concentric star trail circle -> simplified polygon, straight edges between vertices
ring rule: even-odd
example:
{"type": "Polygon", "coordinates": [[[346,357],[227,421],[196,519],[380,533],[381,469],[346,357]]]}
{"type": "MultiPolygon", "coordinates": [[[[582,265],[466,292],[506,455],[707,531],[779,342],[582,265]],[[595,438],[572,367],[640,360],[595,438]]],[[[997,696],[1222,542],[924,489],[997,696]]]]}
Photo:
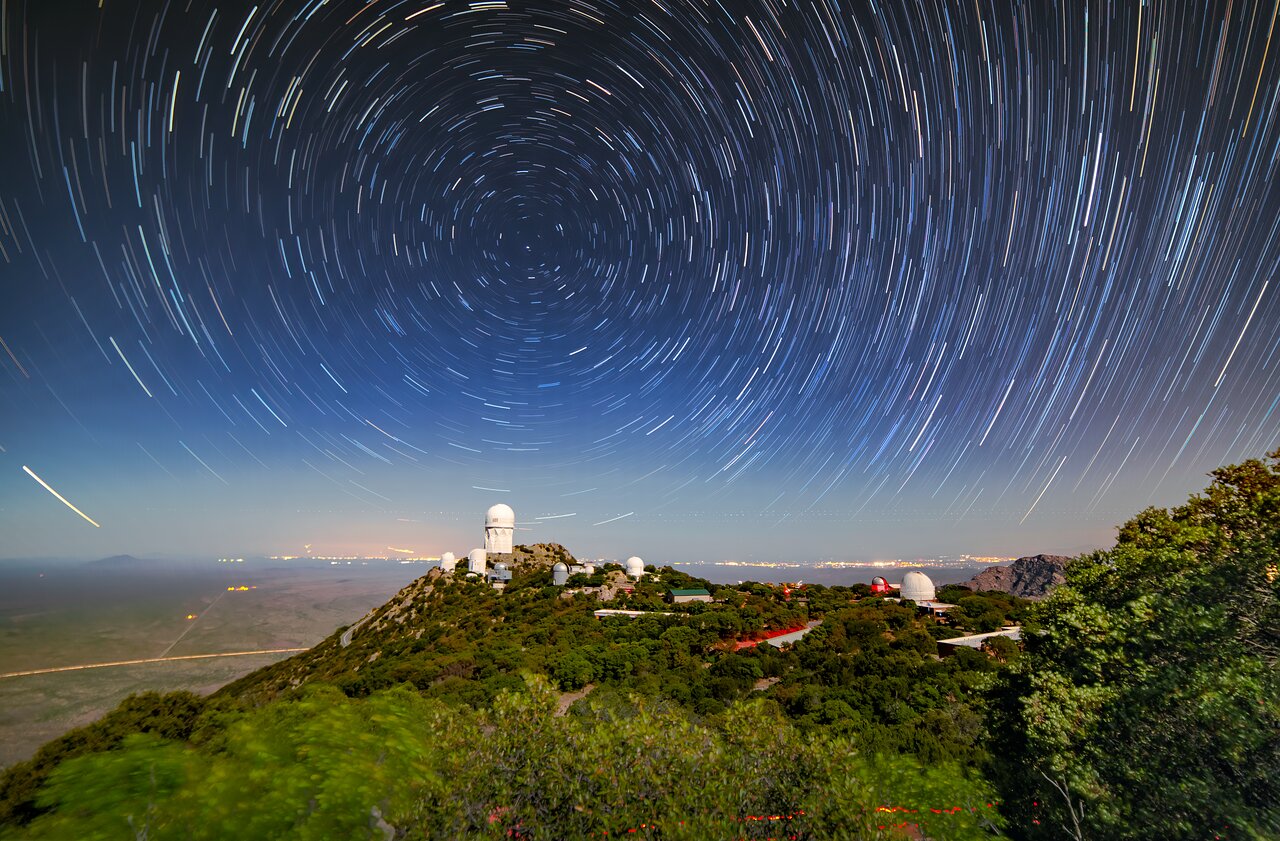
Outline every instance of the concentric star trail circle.
{"type": "Polygon", "coordinates": [[[418,0],[53,4],[10,1],[0,36],[0,129],[9,170],[0,189],[2,398],[15,420],[6,446],[40,446],[49,418],[72,418],[87,434],[128,440],[128,466],[232,483],[242,471],[315,471],[373,506],[401,502],[380,478],[389,469],[523,489],[611,477],[585,522],[714,504],[779,514],[913,510],[940,522],[974,511],[1009,527],[1098,508],[1127,510],[1228,460],[1257,455],[1280,443],[1280,292],[1279,57],[1271,50],[1277,4],[712,2],[429,2],[418,0]],[[649,490],[633,505],[625,488],[635,481],[649,490]]]}

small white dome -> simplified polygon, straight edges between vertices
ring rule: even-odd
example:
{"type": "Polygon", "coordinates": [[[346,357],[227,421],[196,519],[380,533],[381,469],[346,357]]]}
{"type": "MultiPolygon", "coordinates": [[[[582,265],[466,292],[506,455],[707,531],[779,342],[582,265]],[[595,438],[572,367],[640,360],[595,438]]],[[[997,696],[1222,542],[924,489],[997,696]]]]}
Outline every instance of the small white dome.
{"type": "Polygon", "coordinates": [[[487,566],[487,552],[483,549],[472,549],[468,556],[468,571],[476,573],[485,574],[487,566]]]}
{"type": "Polygon", "coordinates": [[[923,573],[912,571],[905,574],[900,590],[900,598],[916,602],[933,601],[936,595],[935,586],[931,579],[923,573]]]}
{"type": "Polygon", "coordinates": [[[446,552],[441,556],[440,563],[440,568],[445,571],[450,572],[454,571],[456,567],[456,556],[451,552],[446,552]]]}
{"type": "Polygon", "coordinates": [[[567,565],[561,562],[556,562],[552,568],[552,577],[554,586],[564,586],[569,576],[569,570],[567,565]]]}
{"type": "Polygon", "coordinates": [[[644,563],[642,559],[637,556],[631,556],[625,562],[624,566],[626,575],[638,579],[644,574],[644,563]]]}
{"type": "Polygon", "coordinates": [[[502,503],[493,505],[489,508],[486,514],[486,527],[491,527],[514,528],[515,522],[515,517],[513,509],[509,506],[502,503]]]}

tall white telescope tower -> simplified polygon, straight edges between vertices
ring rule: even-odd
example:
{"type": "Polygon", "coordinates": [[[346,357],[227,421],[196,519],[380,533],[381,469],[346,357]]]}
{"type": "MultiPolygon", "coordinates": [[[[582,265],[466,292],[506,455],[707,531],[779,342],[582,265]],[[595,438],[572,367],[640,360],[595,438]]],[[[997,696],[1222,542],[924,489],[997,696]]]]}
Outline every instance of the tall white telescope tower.
{"type": "Polygon", "coordinates": [[[506,504],[498,503],[489,508],[486,515],[484,549],[489,553],[510,554],[513,550],[513,535],[515,523],[515,516],[512,508],[506,504]]]}

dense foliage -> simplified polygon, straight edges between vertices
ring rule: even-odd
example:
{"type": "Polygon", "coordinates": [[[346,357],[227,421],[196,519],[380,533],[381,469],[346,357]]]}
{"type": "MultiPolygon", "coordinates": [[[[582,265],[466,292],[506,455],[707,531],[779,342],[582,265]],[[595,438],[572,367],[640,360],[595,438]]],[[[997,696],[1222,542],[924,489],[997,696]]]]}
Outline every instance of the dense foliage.
{"type": "Polygon", "coordinates": [[[1037,829],[1028,837],[1133,839],[1280,838],[1280,585],[1280,451],[1268,459],[1216,470],[1212,486],[1175,510],[1148,509],[1122,526],[1116,548],[1081,558],[1067,567],[1066,582],[1037,612],[1041,625],[1000,690],[992,731],[1003,745],[996,771],[1013,824],[1037,829]]]}
{"type": "Polygon", "coordinates": [[[900,758],[883,759],[839,736],[805,737],[791,729],[765,701],[737,706],[718,728],[695,724],[678,708],[655,701],[615,706],[592,703],[575,715],[556,716],[557,694],[536,678],[528,691],[500,694],[489,711],[460,710],[401,687],[352,701],[331,688],[315,686],[298,698],[260,708],[230,725],[222,739],[201,749],[147,735],[130,737],[121,749],[72,759],[55,771],[40,800],[53,810],[27,827],[23,836],[31,839],[165,838],[584,838],[620,835],[667,839],[747,838],[882,838],[909,821],[937,838],[978,839],[998,820],[984,785],[951,766],[931,767],[900,758]]]}

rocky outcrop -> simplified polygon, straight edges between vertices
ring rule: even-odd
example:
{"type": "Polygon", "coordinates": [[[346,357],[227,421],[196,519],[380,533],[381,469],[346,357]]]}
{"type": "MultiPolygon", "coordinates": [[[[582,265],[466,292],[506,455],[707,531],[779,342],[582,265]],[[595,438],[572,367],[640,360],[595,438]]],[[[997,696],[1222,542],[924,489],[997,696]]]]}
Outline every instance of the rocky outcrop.
{"type": "Polygon", "coordinates": [[[988,590],[1006,592],[1021,598],[1036,600],[1044,598],[1055,587],[1064,582],[1063,570],[1071,557],[1041,554],[1019,558],[1009,566],[988,568],[977,575],[964,585],[976,591],[988,590]]]}
{"type": "Polygon", "coordinates": [[[490,553],[489,563],[492,564],[499,560],[504,560],[517,568],[523,569],[550,568],[557,562],[562,562],[571,567],[579,562],[559,543],[539,543],[531,545],[518,545],[514,547],[512,555],[506,556],[490,553]]]}

